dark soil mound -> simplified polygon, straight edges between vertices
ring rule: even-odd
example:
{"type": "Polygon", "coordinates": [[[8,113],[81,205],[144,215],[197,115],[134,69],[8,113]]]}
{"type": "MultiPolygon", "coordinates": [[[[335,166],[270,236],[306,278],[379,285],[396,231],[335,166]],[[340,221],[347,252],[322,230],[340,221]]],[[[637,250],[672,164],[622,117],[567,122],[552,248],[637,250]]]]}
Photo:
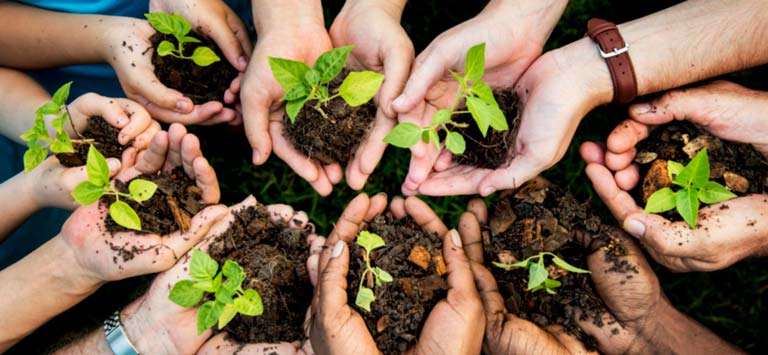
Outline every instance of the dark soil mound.
{"type": "Polygon", "coordinates": [[[387,246],[373,250],[371,257],[371,265],[382,268],[393,276],[394,281],[374,288],[373,279],[366,280],[365,286],[374,289],[376,299],[371,305],[370,313],[356,306],[355,301],[361,276],[365,268],[365,262],[362,256],[364,249],[356,244],[350,246],[350,261],[348,293],[349,303],[360,313],[379,348],[385,354],[402,354],[411,346],[415,344],[428,315],[437,302],[447,296],[447,284],[445,278],[445,266],[442,256],[442,241],[439,236],[423,232],[421,228],[409,218],[397,221],[385,216],[377,216],[367,228],[369,232],[375,233],[382,237],[387,246]]]}
{"type": "Polygon", "coordinates": [[[492,271],[509,312],[543,327],[558,323],[590,348],[595,348],[596,342],[578,327],[575,316],[567,311],[567,307],[577,307],[584,311],[581,317],[593,317],[595,325],[605,326],[599,316],[604,306],[595,289],[589,274],[569,273],[550,265],[552,259],[546,256],[545,263],[548,267],[549,277],[563,283],[555,291],[555,296],[542,291],[526,292],[529,270],[521,269],[505,270],[492,265],[491,262],[515,263],[544,251],[553,252],[571,265],[587,270],[587,257],[590,251],[577,239],[576,235],[614,250],[606,255],[614,265],[611,271],[626,273],[629,279],[638,269],[620,257],[626,254],[626,250],[619,240],[610,234],[612,228],[606,225],[595,215],[589,203],[580,203],[571,195],[554,186],[547,186],[539,179],[522,186],[516,193],[502,198],[492,210],[489,232],[484,232],[485,263],[492,271]]]}
{"type": "MultiPolygon", "coordinates": [[[[298,150],[310,158],[327,165],[336,162],[345,165],[353,156],[358,145],[366,136],[376,114],[376,105],[371,101],[358,107],[349,107],[343,99],[339,97],[328,102],[322,108],[329,118],[323,117],[318,111],[312,108],[317,101],[308,101],[298,114],[294,124],[285,116],[285,135],[298,150]]],[[[335,94],[349,71],[345,70],[329,83],[329,91],[331,95],[335,94]]]]}
{"type": "MultiPolygon", "coordinates": [[[[95,147],[107,158],[121,158],[123,152],[124,146],[120,145],[118,141],[119,130],[111,125],[99,116],[94,116],[89,118],[86,128],[80,133],[83,137],[76,137],[75,140],[87,139],[91,139],[95,147]]],[[[72,167],[85,165],[87,161],[87,153],[91,142],[73,142],[74,153],[60,153],[55,155],[63,166],[68,167],[72,167]]]]}
{"type": "Polygon", "coordinates": [[[184,49],[184,55],[191,55],[198,46],[206,46],[212,49],[222,60],[205,67],[198,66],[191,60],[178,58],[168,55],[161,58],[154,49],[165,39],[175,44],[177,43],[173,36],[156,33],[150,38],[154,48],[147,50],[152,50],[152,61],[157,77],[165,86],[178,90],[197,104],[201,104],[212,101],[218,101],[223,103],[224,94],[238,74],[237,70],[230,64],[213,40],[193,30],[190,35],[200,40],[202,43],[186,43],[184,49]]]}
{"type": "Polygon", "coordinates": [[[494,96],[507,120],[509,129],[501,132],[489,127],[487,136],[483,137],[479,129],[470,114],[461,114],[454,119],[459,123],[468,123],[469,127],[456,129],[464,136],[466,143],[466,151],[461,155],[454,155],[454,160],[459,164],[491,169],[497,169],[515,156],[514,147],[520,120],[517,95],[509,90],[503,92],[494,92],[494,96]]]}
{"type": "Polygon", "coordinates": [[[285,223],[277,223],[270,220],[269,212],[262,204],[255,207],[250,207],[235,215],[235,221],[225,233],[216,237],[209,250],[209,254],[222,265],[228,259],[234,260],[244,268],[246,277],[242,287],[255,289],[263,300],[264,314],[254,317],[249,317],[238,314],[224,330],[237,341],[251,343],[271,343],[299,341],[304,340],[303,326],[307,310],[311,303],[313,290],[306,267],[306,261],[308,256],[307,231],[289,229],[285,223]]]}
{"type": "MultiPolygon", "coordinates": [[[[144,175],[137,177],[157,183],[158,188],[153,197],[141,204],[129,199],[124,199],[137,213],[141,221],[143,230],[138,233],[152,233],[162,235],[166,235],[178,230],[186,231],[189,227],[190,219],[205,206],[199,202],[202,192],[192,179],[187,176],[180,166],[169,172],[163,172],[157,175],[144,175]]],[[[119,225],[107,216],[106,223],[107,230],[112,233],[126,231],[130,231],[119,225]]],[[[128,184],[116,181],[116,187],[123,192],[128,192],[128,184]]],[[[114,197],[110,195],[102,197],[102,203],[108,204],[114,201],[114,197]]]]}

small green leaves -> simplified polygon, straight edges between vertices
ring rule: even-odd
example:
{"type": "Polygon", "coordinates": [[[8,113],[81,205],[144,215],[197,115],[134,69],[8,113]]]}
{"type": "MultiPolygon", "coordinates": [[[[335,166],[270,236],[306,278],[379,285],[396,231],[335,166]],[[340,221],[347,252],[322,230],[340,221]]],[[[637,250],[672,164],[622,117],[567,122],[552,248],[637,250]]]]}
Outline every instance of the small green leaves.
{"type": "Polygon", "coordinates": [[[117,223],[122,226],[127,228],[139,231],[142,229],[140,219],[135,211],[126,203],[122,201],[115,201],[110,205],[109,210],[109,214],[112,219],[117,223]]]}
{"type": "Polygon", "coordinates": [[[447,109],[440,109],[434,114],[433,119],[433,125],[436,126],[440,126],[444,124],[450,120],[452,114],[451,110],[447,109]]]}
{"type": "Polygon", "coordinates": [[[697,197],[696,190],[692,189],[682,189],[675,194],[676,202],[676,210],[691,227],[694,228],[697,222],[697,217],[699,206],[699,201],[697,197]]]}
{"type": "Polygon", "coordinates": [[[172,15],[165,13],[159,12],[153,13],[146,13],[145,16],[150,23],[154,29],[161,33],[171,35],[178,31],[176,29],[177,25],[175,22],[178,20],[172,15]]]}
{"type": "Polygon", "coordinates": [[[590,271],[578,268],[568,263],[553,253],[549,252],[541,252],[524,260],[509,264],[494,262],[492,264],[497,267],[507,270],[522,268],[527,268],[529,271],[529,277],[527,287],[527,291],[534,292],[544,288],[548,294],[555,294],[554,288],[560,287],[561,283],[556,280],[549,279],[549,273],[544,263],[544,257],[548,255],[552,257],[553,263],[559,268],[566,271],[576,273],[590,273],[590,271]],[[532,259],[538,259],[534,263],[532,259]]]}
{"type": "Polygon", "coordinates": [[[463,154],[466,147],[466,143],[463,137],[460,133],[453,131],[447,133],[445,141],[446,148],[453,154],[463,154]]]}
{"type": "Polygon", "coordinates": [[[216,324],[224,309],[224,304],[214,301],[207,301],[198,309],[197,318],[197,336],[201,335],[204,331],[216,324]]]}
{"type": "Polygon", "coordinates": [[[163,56],[171,55],[174,52],[175,48],[173,44],[170,41],[164,40],[158,45],[157,51],[158,55],[163,56]]]}
{"type": "Polygon", "coordinates": [[[262,300],[259,295],[254,289],[248,289],[244,291],[242,296],[235,299],[234,302],[235,308],[238,312],[243,314],[247,316],[260,316],[263,312],[263,304],[262,300]]]}
{"type": "Polygon", "coordinates": [[[89,181],[96,185],[103,185],[108,183],[110,174],[108,165],[104,156],[92,145],[88,149],[86,168],[89,181]]]}
{"type": "Polygon", "coordinates": [[[28,149],[25,153],[24,158],[24,162],[25,172],[29,172],[45,160],[48,153],[48,149],[55,153],[70,153],[74,151],[70,137],[64,130],[65,124],[69,118],[65,105],[69,95],[72,82],[68,82],[57,89],[52,98],[52,101],[44,104],[36,111],[36,116],[35,121],[32,127],[21,135],[21,139],[27,142],[28,149]],[[55,136],[51,138],[46,127],[45,118],[52,116],[51,121],[51,125],[55,131],[55,136]]]}
{"type": "Polygon", "coordinates": [[[216,55],[212,49],[208,47],[201,46],[196,48],[193,53],[191,58],[195,64],[199,66],[204,67],[208,66],[216,62],[220,61],[220,57],[216,55]]]}
{"type": "Polygon", "coordinates": [[[55,104],[56,112],[51,112],[51,114],[56,114],[61,106],[65,105],[69,95],[71,86],[73,82],[71,81],[59,87],[52,97],[52,103],[55,104]]]}
{"type": "Polygon", "coordinates": [[[133,179],[130,183],[128,188],[132,199],[135,201],[140,203],[149,200],[154,194],[158,186],[154,183],[146,180],[140,179],[133,179]]]}
{"type": "Polygon", "coordinates": [[[358,291],[356,298],[355,304],[365,310],[371,312],[370,306],[372,302],[374,302],[376,298],[372,289],[368,288],[364,286],[361,286],[358,291]]]}
{"type": "Polygon", "coordinates": [[[553,263],[559,267],[560,268],[567,271],[577,273],[591,273],[587,270],[581,269],[574,266],[568,263],[564,260],[560,258],[553,254],[551,254],[553,263]]]}
{"type": "Polygon", "coordinates": [[[672,189],[668,188],[662,188],[651,195],[648,200],[645,207],[644,212],[647,213],[659,213],[667,211],[675,208],[676,200],[675,194],[672,189]]]}
{"type": "Polygon", "coordinates": [[[356,305],[370,313],[370,304],[375,301],[376,297],[372,289],[363,285],[367,276],[370,272],[374,277],[376,286],[381,286],[385,283],[392,282],[394,278],[388,272],[378,267],[372,267],[370,253],[374,250],[382,247],[386,245],[383,239],[377,234],[366,231],[361,231],[357,238],[357,244],[367,250],[363,255],[366,267],[361,276],[358,291],[356,298],[356,305]]]}
{"type": "Polygon", "coordinates": [[[47,156],[47,152],[44,148],[40,146],[35,142],[34,145],[29,146],[28,150],[25,153],[23,158],[25,170],[26,173],[32,170],[45,160],[47,156]]]}
{"type": "Polygon", "coordinates": [[[191,56],[184,55],[184,43],[201,43],[199,39],[187,35],[192,29],[191,24],[183,17],[175,13],[170,14],[159,12],[145,14],[145,16],[153,27],[159,32],[168,35],[172,35],[178,42],[176,46],[169,41],[164,40],[158,45],[157,50],[158,55],[163,56],[170,55],[182,59],[191,59],[197,66],[204,67],[214,63],[220,61],[220,57],[209,47],[201,46],[197,47],[191,56]]]}
{"type": "Polygon", "coordinates": [[[422,134],[423,129],[414,123],[407,122],[403,122],[394,127],[384,139],[385,142],[401,148],[407,148],[417,144],[422,134]]]}
{"type": "Polygon", "coordinates": [[[316,61],[314,65],[314,68],[319,75],[319,79],[320,83],[325,84],[329,83],[332,80],[342,71],[353,46],[343,46],[345,47],[336,48],[322,54],[316,61]]]}
{"type": "Polygon", "coordinates": [[[686,165],[684,169],[679,172],[673,182],[679,186],[686,188],[689,187],[700,188],[705,185],[709,178],[710,165],[709,162],[706,148],[704,148],[686,165]]]}
{"type": "Polygon", "coordinates": [[[194,281],[188,280],[183,280],[176,283],[173,287],[169,295],[169,299],[173,302],[183,307],[193,307],[199,303],[203,296],[204,292],[194,286],[194,281]]]}
{"type": "Polygon", "coordinates": [[[737,196],[719,183],[712,181],[708,181],[699,191],[698,196],[699,200],[704,203],[709,204],[713,204],[734,198],[738,197],[737,196]]]}
{"type": "Polygon", "coordinates": [[[467,54],[466,61],[466,66],[464,79],[467,81],[473,81],[478,80],[482,78],[484,74],[485,62],[485,43],[481,43],[470,48],[467,54]]]}
{"type": "Polygon", "coordinates": [[[286,103],[286,113],[290,119],[291,123],[295,123],[295,119],[307,100],[306,96],[305,98],[301,98],[296,100],[290,101],[286,103]]]}
{"type": "Polygon", "coordinates": [[[297,86],[304,86],[306,73],[310,68],[304,63],[287,59],[280,58],[268,57],[268,61],[274,77],[276,81],[280,84],[283,89],[287,92],[297,86]]]}
{"type": "Polygon", "coordinates": [[[208,280],[212,280],[216,276],[218,269],[218,263],[207,254],[198,249],[193,249],[190,265],[190,276],[194,279],[199,281],[208,280]]]}
{"type": "Polygon", "coordinates": [[[225,304],[221,313],[218,318],[218,328],[223,329],[238,313],[234,304],[225,304]]]}
{"type": "Polygon", "coordinates": [[[105,193],[103,185],[96,185],[89,181],[83,181],[75,187],[71,193],[71,195],[78,204],[85,206],[92,204],[99,200],[105,193]]]}
{"type": "Polygon", "coordinates": [[[670,160],[667,162],[668,168],[668,173],[671,180],[675,180],[678,174],[684,169],[683,165],[677,162],[670,160]]]}
{"type": "Polygon", "coordinates": [[[384,75],[371,71],[366,71],[362,72],[351,72],[345,79],[339,89],[339,93],[349,106],[356,107],[365,104],[375,96],[382,84],[384,79],[384,75]]]}
{"type": "Polygon", "coordinates": [[[366,231],[361,231],[357,239],[357,244],[363,248],[370,253],[372,251],[378,248],[385,246],[385,242],[381,237],[376,234],[366,231]]]}

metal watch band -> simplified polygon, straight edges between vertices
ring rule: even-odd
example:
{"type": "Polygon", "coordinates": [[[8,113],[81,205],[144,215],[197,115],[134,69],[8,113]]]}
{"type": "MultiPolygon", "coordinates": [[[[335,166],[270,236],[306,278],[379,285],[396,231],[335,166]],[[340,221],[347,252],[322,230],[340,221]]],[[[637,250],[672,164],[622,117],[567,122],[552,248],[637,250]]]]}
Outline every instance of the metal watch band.
{"type": "Polygon", "coordinates": [[[598,44],[600,53],[605,60],[611,74],[614,92],[613,99],[613,103],[618,104],[625,104],[634,100],[637,96],[638,89],[634,68],[629,53],[629,47],[621,35],[616,25],[605,20],[593,18],[588,21],[588,36],[598,44]]]}
{"type": "Polygon", "coordinates": [[[119,311],[117,311],[104,321],[104,327],[105,337],[108,344],[114,355],[139,355],[139,352],[138,352],[125,334],[119,319],[119,311]]]}

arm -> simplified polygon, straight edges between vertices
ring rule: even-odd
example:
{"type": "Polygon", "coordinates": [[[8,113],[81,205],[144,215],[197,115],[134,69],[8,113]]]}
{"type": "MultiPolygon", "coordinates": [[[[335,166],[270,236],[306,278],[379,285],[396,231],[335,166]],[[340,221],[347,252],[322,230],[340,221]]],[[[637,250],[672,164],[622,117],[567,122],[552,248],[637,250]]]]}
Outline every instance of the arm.
{"type": "Polygon", "coordinates": [[[19,136],[32,126],[37,108],[51,100],[50,95],[39,85],[32,79],[23,73],[13,70],[4,68],[0,68],[0,134],[19,143],[23,143],[19,136]]]}

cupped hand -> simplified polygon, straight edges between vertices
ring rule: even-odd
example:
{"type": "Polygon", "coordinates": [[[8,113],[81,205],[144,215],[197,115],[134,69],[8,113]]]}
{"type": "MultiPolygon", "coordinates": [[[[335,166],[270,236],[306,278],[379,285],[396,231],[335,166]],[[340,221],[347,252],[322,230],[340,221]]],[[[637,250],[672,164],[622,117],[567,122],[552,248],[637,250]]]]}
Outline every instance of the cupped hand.
{"type": "MultiPolygon", "coordinates": [[[[541,53],[544,44],[565,6],[564,1],[545,1],[520,4],[513,2],[492,2],[477,16],[441,34],[416,58],[410,76],[401,95],[392,104],[392,108],[399,113],[399,122],[411,122],[424,127],[430,125],[434,114],[439,109],[450,107],[456,96],[458,84],[449,73],[449,69],[463,74],[467,51],[474,45],[486,42],[485,75],[482,79],[491,86],[498,88],[511,87],[541,53]]],[[[438,157],[439,150],[431,144],[420,142],[411,148],[412,157],[408,174],[402,188],[404,193],[412,195],[427,178],[438,157]]]]}
{"type": "Polygon", "coordinates": [[[686,222],[671,222],[659,215],[643,213],[643,209],[637,205],[631,195],[617,184],[617,180],[606,166],[604,149],[596,143],[587,142],[582,145],[581,153],[587,164],[586,172],[598,194],[616,218],[630,234],[639,239],[651,256],[658,262],[675,272],[702,271],[711,271],[725,268],[742,259],[751,256],[760,256],[768,254],[768,222],[764,217],[768,212],[768,195],[750,195],[707,206],[699,210],[697,226],[692,230],[686,222]]]}
{"type": "Polygon", "coordinates": [[[96,116],[102,117],[108,123],[119,130],[118,141],[122,146],[131,142],[131,146],[138,150],[146,149],[152,139],[161,129],[160,124],[152,118],[148,112],[139,104],[129,99],[105,97],[94,93],[87,93],[74,100],[67,108],[74,127],[68,123],[64,127],[68,134],[75,139],[79,138],[78,134],[83,132],[87,126],[89,118],[96,116]]]}
{"type": "Polygon", "coordinates": [[[372,129],[358,147],[354,157],[346,167],[346,181],[355,190],[361,189],[378,164],[387,146],[383,139],[396,124],[396,113],[391,107],[391,103],[401,92],[407,79],[414,56],[414,50],[412,42],[400,24],[402,8],[396,4],[359,1],[348,1],[337,16],[329,32],[334,47],[354,45],[347,64],[353,68],[361,68],[378,72],[384,74],[385,80],[375,99],[378,107],[375,120],[372,129]]]}
{"type": "Polygon", "coordinates": [[[104,34],[105,40],[103,46],[105,60],[110,64],[117,74],[121,86],[127,97],[141,104],[154,118],[167,123],[179,122],[186,125],[195,124],[211,125],[236,120],[236,113],[234,109],[225,108],[222,102],[210,102],[200,105],[194,105],[192,101],[177,90],[169,88],[162,84],[155,74],[152,59],[154,48],[149,39],[156,32],[147,21],[137,19],[117,17],[111,17],[106,20],[112,22],[108,31],[104,34]]]}
{"type": "Polygon", "coordinates": [[[325,28],[320,24],[302,26],[274,29],[260,33],[249,67],[242,81],[241,100],[246,135],[253,149],[252,159],[254,164],[260,165],[266,162],[272,150],[300,176],[306,180],[318,193],[324,196],[330,194],[333,184],[338,183],[342,177],[341,166],[337,163],[326,166],[310,159],[293,147],[292,143],[284,135],[284,111],[281,100],[285,92],[274,78],[267,57],[279,57],[311,64],[323,53],[332,48],[331,41],[325,28]]]}

